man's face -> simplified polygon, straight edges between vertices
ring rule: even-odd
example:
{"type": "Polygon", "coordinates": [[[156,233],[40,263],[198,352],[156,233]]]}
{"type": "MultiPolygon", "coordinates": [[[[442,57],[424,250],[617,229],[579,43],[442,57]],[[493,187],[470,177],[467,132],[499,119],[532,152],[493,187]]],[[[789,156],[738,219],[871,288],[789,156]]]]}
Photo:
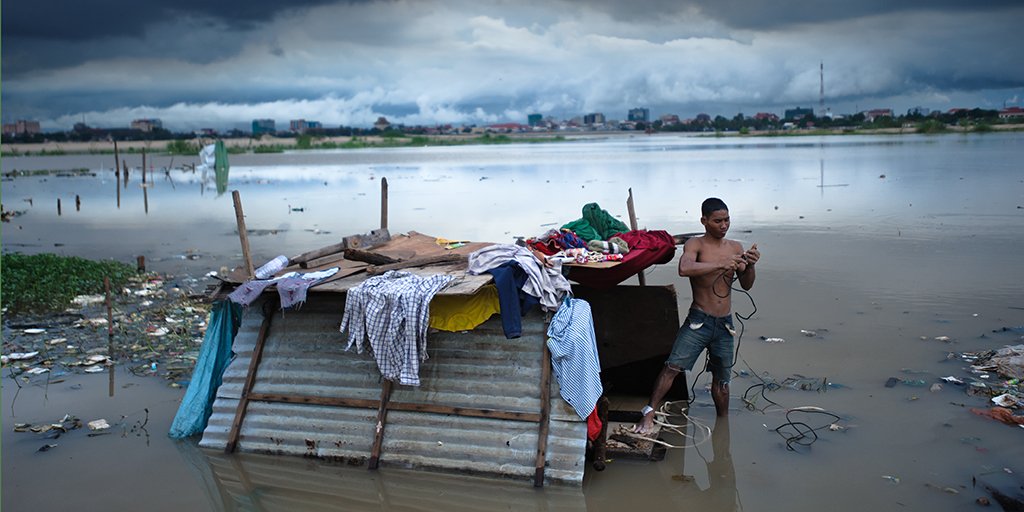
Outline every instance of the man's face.
{"type": "Polygon", "coordinates": [[[716,210],[706,217],[701,217],[701,223],[706,227],[706,233],[714,238],[724,238],[730,226],[730,218],[728,210],[716,210]]]}

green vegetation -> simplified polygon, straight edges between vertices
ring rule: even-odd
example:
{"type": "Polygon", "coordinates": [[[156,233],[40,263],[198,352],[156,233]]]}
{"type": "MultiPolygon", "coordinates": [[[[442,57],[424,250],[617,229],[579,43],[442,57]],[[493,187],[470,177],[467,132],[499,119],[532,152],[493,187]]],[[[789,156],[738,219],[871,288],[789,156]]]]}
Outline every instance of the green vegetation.
{"type": "Polygon", "coordinates": [[[167,143],[166,150],[168,154],[177,155],[197,155],[200,149],[197,144],[181,139],[176,139],[167,143]]]}
{"type": "Polygon", "coordinates": [[[284,153],[285,147],[281,145],[260,145],[252,148],[253,153],[261,154],[268,153],[284,153]]]}
{"type": "Polygon", "coordinates": [[[312,136],[308,134],[303,134],[296,137],[296,149],[312,149],[312,136]]]}
{"type": "Polygon", "coordinates": [[[38,313],[63,310],[76,295],[103,293],[104,289],[104,277],[110,278],[111,289],[119,290],[136,271],[130,266],[116,261],[93,261],[78,257],[68,257],[51,254],[25,255],[19,254],[3,254],[0,278],[0,287],[3,293],[3,305],[11,313],[31,312],[38,313]]]}
{"type": "Polygon", "coordinates": [[[947,125],[935,119],[929,119],[917,124],[916,129],[916,133],[929,134],[942,133],[947,131],[947,125]]]}

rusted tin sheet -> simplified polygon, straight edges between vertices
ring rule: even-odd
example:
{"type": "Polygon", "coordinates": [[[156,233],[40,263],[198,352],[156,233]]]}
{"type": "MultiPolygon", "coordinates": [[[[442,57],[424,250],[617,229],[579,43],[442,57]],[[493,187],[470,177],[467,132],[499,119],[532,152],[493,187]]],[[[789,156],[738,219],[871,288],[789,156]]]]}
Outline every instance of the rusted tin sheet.
{"type": "MultiPolygon", "coordinates": [[[[421,366],[419,387],[395,386],[391,401],[535,413],[540,410],[540,360],[546,336],[543,316],[536,312],[523,318],[523,337],[512,340],[505,339],[498,315],[471,331],[454,333],[438,332],[429,334],[427,350],[430,358],[421,366]]],[[[262,394],[379,400],[381,383],[376,363],[368,353],[344,352],[346,341],[338,330],[343,313],[343,294],[321,294],[298,309],[275,314],[252,392],[262,394]]],[[[519,477],[525,481],[533,476],[538,434],[538,423],[409,411],[389,412],[380,464],[519,477]]],[[[369,456],[374,434],[377,409],[284,403],[250,402],[238,443],[239,451],[297,455],[360,462],[369,456]]],[[[225,372],[201,446],[224,449],[262,317],[258,303],[247,309],[234,344],[235,358],[225,372]]],[[[551,401],[552,418],[547,451],[547,480],[582,484],[586,425],[558,395],[557,383],[552,382],[551,401]]]]}

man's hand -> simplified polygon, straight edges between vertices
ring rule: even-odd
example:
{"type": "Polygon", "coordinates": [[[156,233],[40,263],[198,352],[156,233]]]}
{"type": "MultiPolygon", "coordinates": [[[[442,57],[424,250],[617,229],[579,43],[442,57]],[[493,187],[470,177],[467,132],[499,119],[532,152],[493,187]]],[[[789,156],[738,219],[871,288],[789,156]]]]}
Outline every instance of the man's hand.
{"type": "Polygon", "coordinates": [[[719,262],[719,268],[726,271],[735,270],[740,270],[741,265],[745,265],[742,255],[737,254],[725,258],[719,262]]]}
{"type": "Polygon", "coordinates": [[[748,250],[743,253],[742,258],[746,265],[744,266],[752,266],[759,260],[760,256],[760,252],[757,248],[757,244],[755,242],[748,250]]]}

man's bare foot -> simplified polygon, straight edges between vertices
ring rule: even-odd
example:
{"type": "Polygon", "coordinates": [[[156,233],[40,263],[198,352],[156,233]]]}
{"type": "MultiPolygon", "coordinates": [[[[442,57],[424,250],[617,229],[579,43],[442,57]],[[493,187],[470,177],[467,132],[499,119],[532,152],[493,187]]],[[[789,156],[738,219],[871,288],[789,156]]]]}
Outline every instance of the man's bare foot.
{"type": "Polygon", "coordinates": [[[653,431],[654,423],[654,418],[655,414],[653,410],[644,415],[640,423],[634,425],[632,431],[637,434],[646,435],[653,431]]]}

